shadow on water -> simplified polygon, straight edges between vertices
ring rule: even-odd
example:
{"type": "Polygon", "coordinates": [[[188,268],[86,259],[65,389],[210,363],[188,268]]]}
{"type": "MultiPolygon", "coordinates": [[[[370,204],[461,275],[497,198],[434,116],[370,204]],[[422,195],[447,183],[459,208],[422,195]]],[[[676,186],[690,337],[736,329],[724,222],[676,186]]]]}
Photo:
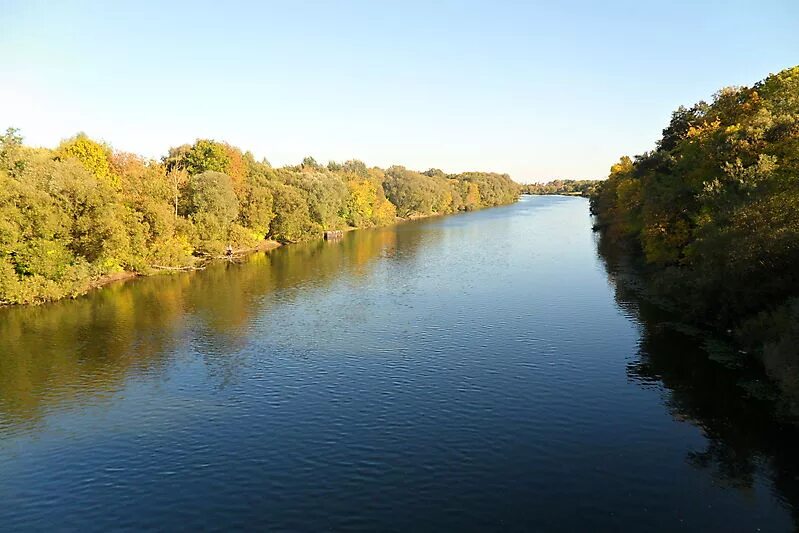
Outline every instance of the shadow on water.
{"type": "Polygon", "coordinates": [[[779,399],[759,368],[730,368],[709,358],[697,337],[680,331],[675,317],[659,308],[641,296],[646,290],[646,281],[638,275],[625,252],[600,235],[597,239],[597,248],[614,291],[617,304],[641,324],[641,337],[637,356],[628,366],[627,373],[629,378],[643,387],[663,387],[667,395],[666,404],[675,419],[688,422],[700,428],[707,440],[705,450],[688,452],[686,458],[687,463],[709,474],[717,484],[745,491],[752,491],[757,477],[762,476],[769,480],[777,497],[791,508],[794,524],[799,528],[799,434],[799,427],[778,415],[779,399]]]}
{"type": "Polygon", "coordinates": [[[123,389],[127,380],[137,374],[162,374],[175,357],[186,349],[190,330],[205,330],[207,334],[202,335],[205,362],[223,376],[235,371],[236,362],[230,356],[247,336],[242,334],[260,314],[276,303],[290,301],[302,288],[328,285],[345,274],[350,278],[364,275],[375,258],[396,253],[398,240],[406,257],[418,246],[419,234],[395,228],[353,232],[339,242],[317,241],[289,246],[249,256],[239,263],[216,262],[203,271],[138,279],[109,286],[72,301],[63,301],[36,307],[14,307],[0,310],[0,432],[35,429],[49,409],[79,404],[90,405],[123,389]]]}
{"type": "Polygon", "coordinates": [[[571,531],[594,521],[608,529],[625,524],[671,527],[675,509],[695,524],[786,523],[783,512],[771,522],[755,513],[790,508],[799,524],[799,466],[796,427],[778,420],[772,402],[751,397],[760,377],[750,369],[729,369],[711,361],[697,348],[697,340],[668,328],[671,318],[638,296],[640,281],[617,253],[600,240],[597,246],[618,305],[639,327],[638,334],[613,306],[584,221],[570,216],[585,213],[583,201],[548,199],[437,220],[349,233],[338,243],[312,242],[248,256],[242,263],[218,263],[201,272],[144,278],[106,288],[76,300],[38,307],[0,309],[0,443],[6,452],[0,514],[20,524],[95,523],[97,528],[122,523],[140,526],[180,520],[180,526],[238,519],[242,524],[270,520],[277,524],[363,524],[365,530],[416,526],[423,516],[431,530],[461,525],[490,530],[500,516],[517,525],[545,524],[571,531]],[[757,498],[757,506],[737,512],[738,497],[766,486],[780,500],[757,498]],[[731,510],[729,515],[707,518],[704,497],[731,510]],[[663,416],[663,402],[673,417],[700,428],[706,439],[663,416]],[[560,241],[551,237],[564,223],[564,213],[570,217],[560,241]],[[694,468],[717,487],[694,482],[694,468]],[[628,450],[628,441],[639,433],[639,453],[628,450]],[[572,334],[574,322],[586,325],[572,334]]]}

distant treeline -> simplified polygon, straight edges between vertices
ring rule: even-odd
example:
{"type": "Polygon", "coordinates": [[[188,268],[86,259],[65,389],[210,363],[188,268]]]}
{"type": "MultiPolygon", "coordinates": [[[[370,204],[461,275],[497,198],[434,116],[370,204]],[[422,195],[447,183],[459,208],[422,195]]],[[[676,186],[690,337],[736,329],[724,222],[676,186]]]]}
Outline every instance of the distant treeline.
{"type": "Polygon", "coordinates": [[[542,183],[534,183],[522,185],[522,193],[534,195],[570,195],[588,197],[596,190],[599,180],[583,180],[560,179],[542,183]]]}
{"type": "Polygon", "coordinates": [[[592,196],[592,209],[605,236],[617,242],[630,244],[643,260],[652,280],[652,293],[679,312],[688,321],[715,329],[734,350],[716,344],[715,351],[725,351],[733,359],[743,353],[758,353],[770,374],[781,381],[791,380],[799,384],[799,66],[772,75],[751,87],[726,88],[718,92],[711,103],[701,102],[690,108],[679,107],[654,150],[632,158],[623,157],[592,196]]]}
{"type": "Polygon", "coordinates": [[[515,202],[520,187],[505,174],[474,172],[453,175],[434,169],[419,173],[397,165],[387,169],[371,168],[356,160],[322,166],[309,156],[299,165],[274,168],[265,160],[257,161],[250,153],[221,142],[205,140],[173,148],[159,161],[119,152],[82,134],[62,142],[55,150],[25,147],[17,130],[10,129],[0,137],[0,304],[36,303],[81,294],[103,277],[126,271],[142,274],[194,267],[202,258],[221,255],[228,246],[241,250],[254,248],[269,238],[286,244],[317,237],[325,230],[393,224],[398,218],[411,218],[471,210],[515,202]]]}

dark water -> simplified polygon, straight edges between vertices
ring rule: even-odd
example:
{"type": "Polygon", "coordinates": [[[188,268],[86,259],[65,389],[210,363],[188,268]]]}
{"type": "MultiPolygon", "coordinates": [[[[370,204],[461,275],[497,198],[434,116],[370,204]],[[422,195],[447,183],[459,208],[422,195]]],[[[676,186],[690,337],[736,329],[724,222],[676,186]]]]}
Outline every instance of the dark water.
{"type": "Polygon", "coordinates": [[[791,531],[796,527],[799,486],[796,431],[773,420],[769,405],[746,396],[739,377],[705,359],[693,340],[663,328],[617,281],[615,265],[598,254],[585,199],[528,196],[517,205],[383,229],[348,233],[341,243],[314,242],[253,256],[244,264],[218,264],[200,273],[144,279],[111,287],[75,301],[34,308],[0,310],[0,526],[1,530],[220,529],[243,527],[276,530],[460,530],[791,531]]]}

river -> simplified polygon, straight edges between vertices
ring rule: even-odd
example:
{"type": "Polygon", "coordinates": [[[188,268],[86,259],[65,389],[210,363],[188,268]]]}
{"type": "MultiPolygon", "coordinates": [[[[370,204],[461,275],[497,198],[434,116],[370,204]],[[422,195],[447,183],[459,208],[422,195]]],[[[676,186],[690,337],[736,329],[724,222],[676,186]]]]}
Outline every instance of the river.
{"type": "Polygon", "coordinates": [[[705,358],[696,340],[665,327],[619,284],[616,270],[600,253],[584,198],[524,197],[516,205],[347,233],[340,242],[312,242],[252,255],[241,263],[218,263],[201,272],[144,278],[110,286],[78,299],[37,307],[0,309],[0,530],[220,529],[249,528],[276,530],[487,530],[792,531],[799,519],[799,440],[793,426],[775,420],[767,403],[747,395],[737,375],[705,358]]]}

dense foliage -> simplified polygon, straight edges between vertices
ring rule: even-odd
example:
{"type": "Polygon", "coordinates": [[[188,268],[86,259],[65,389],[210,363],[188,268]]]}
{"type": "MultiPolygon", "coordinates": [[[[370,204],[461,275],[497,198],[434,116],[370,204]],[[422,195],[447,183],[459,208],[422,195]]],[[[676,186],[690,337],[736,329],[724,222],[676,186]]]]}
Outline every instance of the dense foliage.
{"type": "Polygon", "coordinates": [[[522,193],[534,195],[568,195],[588,197],[594,193],[600,181],[598,180],[586,180],[558,179],[543,183],[533,183],[522,185],[522,193]]]}
{"type": "Polygon", "coordinates": [[[358,160],[322,166],[309,156],[300,165],[276,168],[228,144],[205,139],[171,149],[160,162],[117,151],[82,134],[62,142],[55,150],[25,147],[17,131],[10,128],[0,139],[0,304],[34,303],[81,294],[104,277],[125,271],[142,274],[193,267],[200,258],[220,255],[229,246],[239,250],[255,248],[269,238],[286,244],[320,236],[323,230],[384,225],[405,218],[443,214],[514,202],[519,188],[507,175],[480,173],[449,175],[435,169],[421,174],[397,166],[386,170],[368,167],[358,160]]]}
{"type": "Polygon", "coordinates": [[[631,243],[646,263],[656,295],[675,308],[692,323],[713,327],[741,350],[759,353],[774,376],[799,380],[799,175],[799,67],[792,67],[751,86],[721,89],[710,102],[676,110],[655,149],[632,159],[623,156],[592,198],[592,208],[605,235],[616,242],[631,243]]]}

